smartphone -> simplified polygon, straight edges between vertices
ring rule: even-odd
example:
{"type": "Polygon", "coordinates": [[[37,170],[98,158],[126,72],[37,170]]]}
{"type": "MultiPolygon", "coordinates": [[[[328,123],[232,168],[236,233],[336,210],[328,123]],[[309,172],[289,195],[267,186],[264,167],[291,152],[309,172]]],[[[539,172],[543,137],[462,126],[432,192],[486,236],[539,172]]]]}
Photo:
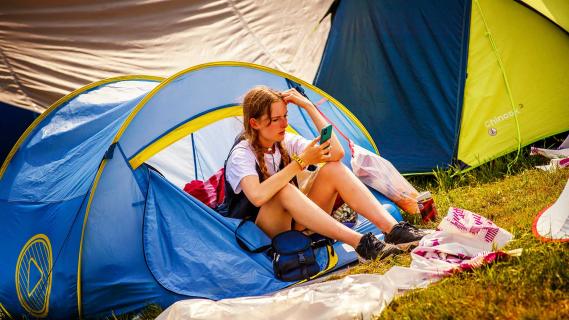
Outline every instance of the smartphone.
{"type": "Polygon", "coordinates": [[[332,134],[333,128],[333,126],[331,125],[327,125],[326,127],[322,128],[320,138],[320,144],[322,144],[330,139],[332,134]]]}

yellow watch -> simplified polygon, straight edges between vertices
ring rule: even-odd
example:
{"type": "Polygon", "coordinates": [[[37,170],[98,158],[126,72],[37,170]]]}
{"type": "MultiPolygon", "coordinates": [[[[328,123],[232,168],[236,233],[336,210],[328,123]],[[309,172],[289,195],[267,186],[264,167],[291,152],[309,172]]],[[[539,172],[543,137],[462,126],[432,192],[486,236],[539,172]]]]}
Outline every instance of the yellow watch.
{"type": "Polygon", "coordinates": [[[304,170],[307,166],[304,160],[297,155],[295,154],[294,153],[291,157],[292,159],[298,163],[302,170],[304,170]]]}

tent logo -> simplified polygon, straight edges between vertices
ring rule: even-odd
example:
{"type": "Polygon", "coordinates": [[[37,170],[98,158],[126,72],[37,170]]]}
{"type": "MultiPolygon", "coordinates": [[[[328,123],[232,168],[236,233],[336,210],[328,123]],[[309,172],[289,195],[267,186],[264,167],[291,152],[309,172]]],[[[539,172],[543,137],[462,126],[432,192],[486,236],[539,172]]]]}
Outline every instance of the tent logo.
{"type": "Polygon", "coordinates": [[[52,271],[52,253],[50,241],[46,235],[42,234],[37,234],[28,240],[21,251],[17,262],[15,279],[18,298],[23,308],[33,316],[38,317],[44,317],[48,315],[49,302],[52,280],[51,269],[52,271]]]}
{"type": "Polygon", "coordinates": [[[504,121],[518,115],[523,107],[521,103],[518,108],[500,115],[497,116],[484,122],[485,127],[488,128],[488,134],[494,137],[497,133],[497,129],[495,127],[495,126],[504,121]]]}

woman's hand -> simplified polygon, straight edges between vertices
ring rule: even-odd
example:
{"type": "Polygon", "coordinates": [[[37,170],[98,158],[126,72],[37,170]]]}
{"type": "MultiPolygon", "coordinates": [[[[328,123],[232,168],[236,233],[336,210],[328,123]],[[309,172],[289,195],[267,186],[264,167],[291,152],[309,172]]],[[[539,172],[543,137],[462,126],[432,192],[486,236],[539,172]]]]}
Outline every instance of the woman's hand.
{"type": "Polygon", "coordinates": [[[305,97],[299,93],[296,89],[293,88],[282,92],[283,100],[287,103],[293,103],[300,107],[304,109],[306,109],[314,105],[305,97]]]}
{"type": "MultiPolygon", "coordinates": [[[[333,132],[331,138],[324,144],[316,146],[316,143],[319,138],[312,142],[302,155],[299,155],[308,165],[318,163],[334,161],[339,161],[344,157],[345,153],[342,146],[333,132]]],[[[290,89],[282,92],[282,96],[285,103],[293,103],[307,112],[314,124],[317,130],[321,131],[328,123],[326,118],[315,105],[311,103],[309,99],[300,94],[296,89],[290,89]]]]}
{"type": "Polygon", "coordinates": [[[303,153],[298,156],[308,165],[320,163],[330,161],[331,156],[330,147],[330,139],[321,145],[317,145],[317,143],[320,139],[320,135],[313,140],[311,142],[305,149],[303,153]]]}

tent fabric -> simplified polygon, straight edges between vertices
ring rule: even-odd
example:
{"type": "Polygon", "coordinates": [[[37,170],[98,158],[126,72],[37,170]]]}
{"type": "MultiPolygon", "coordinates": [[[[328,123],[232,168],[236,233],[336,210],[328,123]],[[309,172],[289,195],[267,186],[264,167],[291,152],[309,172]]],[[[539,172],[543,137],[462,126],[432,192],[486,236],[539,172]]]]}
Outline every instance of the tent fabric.
{"type": "Polygon", "coordinates": [[[236,116],[221,120],[203,127],[200,130],[180,139],[150,158],[146,162],[154,167],[159,168],[160,172],[171,182],[182,189],[185,184],[193,180],[204,180],[211,176],[210,172],[214,173],[218,170],[217,165],[219,160],[227,156],[224,152],[231,147],[233,142],[229,139],[217,139],[215,148],[206,148],[212,144],[209,142],[218,137],[220,133],[228,133],[227,136],[231,135],[236,136],[242,129],[243,123],[241,117],[236,116]],[[191,154],[191,160],[187,157],[191,154]]]}
{"type": "Polygon", "coordinates": [[[3,164],[0,181],[0,232],[10,240],[0,244],[3,262],[0,266],[0,304],[14,316],[26,314],[36,317],[76,315],[75,292],[77,281],[74,271],[77,267],[82,215],[87,205],[85,199],[91,187],[95,172],[120,123],[119,119],[126,116],[134,104],[126,101],[139,99],[140,95],[156,86],[158,81],[132,77],[129,81],[123,78],[106,80],[78,90],[56,104],[47,112],[41,115],[20,139],[9,160],[3,164]],[[56,315],[49,310],[58,310],[56,315]]]}
{"type": "MultiPolygon", "coordinates": [[[[63,98],[34,121],[11,152],[0,173],[0,233],[9,236],[10,241],[0,243],[4,263],[0,265],[0,304],[9,314],[60,319],[81,317],[94,318],[126,313],[155,302],[165,307],[180,299],[200,297],[220,299],[248,294],[265,294],[294,284],[279,281],[272,276],[270,259],[262,255],[252,257],[244,252],[232,240],[237,221],[221,216],[181,190],[179,186],[163,177],[175,176],[170,167],[151,170],[144,162],[168,163],[171,156],[194,164],[192,175],[208,175],[221,167],[236,133],[241,95],[253,85],[269,85],[281,90],[294,86],[305,91],[312,100],[321,102],[320,109],[351,139],[372,151],[376,150],[375,144],[361,123],[341,104],[321,90],[293,76],[263,66],[234,62],[220,62],[193,67],[165,79],[143,76],[114,78],[95,83],[75,91],[63,98]],[[174,149],[184,136],[194,138],[190,148],[174,149]],[[219,128],[234,128],[226,131],[219,128]]],[[[358,260],[353,248],[337,242],[332,264],[326,251],[318,251],[319,263],[330,268],[337,268],[358,260]]],[[[289,113],[290,130],[310,138],[318,133],[308,127],[307,115],[296,106],[291,106],[289,113]]],[[[380,230],[360,216],[356,230],[380,234],[380,230]]],[[[374,194],[397,219],[401,219],[398,209],[383,196],[374,194]]],[[[255,226],[244,235],[248,242],[261,239],[260,230],[255,226]]]]}
{"type": "Polygon", "coordinates": [[[85,93],[61,106],[57,111],[46,116],[43,120],[26,139],[25,144],[11,161],[11,166],[3,174],[4,181],[11,181],[10,185],[0,190],[0,198],[12,201],[61,201],[87,193],[101,158],[112,139],[111,135],[116,132],[130,111],[142,98],[135,99],[149,91],[158,84],[154,81],[130,81],[125,83],[105,85],[85,93]],[[85,172],[91,173],[86,177],[85,172]]]}
{"type": "MultiPolygon", "coordinates": [[[[172,76],[161,84],[158,90],[148,95],[143,103],[125,123],[114,141],[120,141],[126,155],[134,168],[175,142],[212,122],[239,115],[241,111],[235,107],[247,90],[261,83],[277,90],[286,90],[293,84],[283,78],[284,74],[277,72],[270,72],[265,68],[237,62],[224,62],[196,66],[172,76]],[[205,98],[202,92],[222,92],[224,93],[205,98]],[[168,113],[164,114],[159,105],[169,105],[168,113]],[[150,122],[154,123],[152,127],[146,126],[150,122]],[[214,112],[203,114],[208,110],[214,112]]],[[[376,146],[365,128],[358,119],[354,117],[348,109],[333,98],[315,87],[297,78],[291,77],[295,84],[300,85],[310,99],[315,102],[325,99],[319,108],[345,135],[357,144],[373,152],[377,152],[376,146]]],[[[311,121],[305,110],[291,104],[288,110],[289,126],[299,134],[308,138],[314,138],[319,134],[312,129],[311,121]]],[[[229,146],[239,132],[215,131],[216,139],[220,142],[216,148],[203,148],[198,152],[207,152],[209,157],[215,159],[214,163],[222,163],[229,151],[229,146]]],[[[212,171],[204,172],[202,177],[209,177],[221,167],[214,167],[212,171]]],[[[347,141],[341,141],[344,145],[344,149],[348,150],[347,141]]],[[[349,166],[349,158],[342,159],[349,166]]]]}
{"type": "MultiPolygon", "coordinates": [[[[54,0],[46,1],[27,0],[23,1],[5,1],[0,4],[0,76],[3,80],[0,101],[39,112],[63,94],[84,83],[113,75],[139,73],[158,75],[169,75],[189,65],[221,59],[255,62],[297,75],[300,79],[311,80],[344,103],[362,120],[384,155],[403,173],[428,173],[434,169],[455,166],[465,169],[474,167],[539,139],[569,130],[566,86],[568,29],[569,13],[567,1],[545,0],[444,0],[433,2],[415,0],[403,2],[391,0],[317,1],[237,1],[233,0],[199,1],[164,0],[147,2],[106,0],[97,2],[54,0]],[[533,123],[535,110],[548,115],[533,123]],[[329,9],[334,12],[319,22],[329,9]],[[518,117],[520,104],[525,108],[518,117]]],[[[15,124],[25,120],[17,118],[15,113],[0,109],[0,117],[15,124]]],[[[15,125],[8,129],[14,135],[15,125]]]]}
{"type": "Polygon", "coordinates": [[[404,173],[425,173],[437,168],[456,167],[467,170],[541,139],[569,130],[569,79],[566,75],[569,71],[569,34],[566,27],[569,15],[565,1],[527,0],[401,1],[386,0],[376,1],[340,1],[336,12],[322,61],[314,83],[346,104],[370,131],[382,154],[404,173]]]}
{"type": "Polygon", "coordinates": [[[569,85],[569,35],[546,19],[516,1],[473,1],[470,44],[461,128],[461,133],[458,146],[458,159],[471,166],[475,166],[543,138],[569,130],[569,94],[566,89],[569,85]]]}
{"type": "Polygon", "coordinates": [[[468,40],[470,1],[433,1],[341,1],[335,16],[321,64],[314,83],[347,105],[370,131],[382,155],[404,172],[423,172],[451,163],[458,137],[468,40]]]}
{"type": "Polygon", "coordinates": [[[537,11],[552,21],[564,30],[569,32],[569,2],[561,0],[517,0],[529,6],[537,11]]]}
{"type": "MultiPolygon", "coordinates": [[[[75,273],[77,284],[74,302],[77,314],[84,318],[100,318],[108,316],[110,311],[120,314],[143,308],[151,302],[165,306],[182,297],[167,290],[157,283],[147,266],[144,254],[143,234],[144,212],[148,188],[148,173],[143,166],[133,173],[118,145],[111,159],[106,160],[105,170],[100,172],[100,177],[94,186],[84,217],[81,222],[82,232],[80,243],[81,250],[77,256],[78,264],[77,268],[69,271],[75,273]]],[[[181,235],[185,238],[194,231],[190,229],[181,235]]],[[[186,285],[191,286],[189,277],[186,285]]]]}
{"type": "MultiPolygon", "coordinates": [[[[235,245],[235,231],[241,220],[223,217],[194,198],[182,196],[183,192],[156,173],[151,171],[148,195],[145,207],[143,232],[145,256],[150,270],[159,283],[170,291],[189,296],[203,297],[216,300],[251,295],[263,295],[290,286],[294,282],[283,282],[274,278],[271,258],[265,254],[253,254],[246,252],[235,245]],[[208,258],[196,256],[194,252],[208,252],[208,258]],[[188,279],[192,279],[192,287],[188,286],[188,279]],[[172,196],[178,193],[179,197],[172,196]]],[[[334,270],[354,261],[357,257],[355,250],[339,242],[334,245],[339,260],[334,270]]],[[[252,240],[266,245],[269,240],[259,228],[251,223],[246,239],[258,239],[264,235],[265,240],[252,240]]],[[[377,228],[366,220],[361,218],[354,229],[360,233],[377,232],[377,228]]],[[[321,269],[325,268],[328,261],[325,248],[319,248],[316,253],[321,269]]]]}
{"type": "Polygon", "coordinates": [[[557,200],[551,205],[543,209],[536,217],[533,224],[532,229],[533,232],[536,237],[544,241],[565,242],[569,242],[569,179],[564,189],[557,200]]]}
{"type": "Polygon", "coordinates": [[[146,259],[150,269],[158,282],[171,291],[189,296],[198,296],[217,300],[222,298],[243,296],[257,293],[262,294],[273,292],[291,284],[285,284],[275,281],[270,258],[264,254],[250,254],[242,250],[228,250],[235,246],[235,232],[240,220],[225,218],[193,198],[171,196],[182,191],[173,186],[156,173],[151,172],[149,195],[147,199],[144,223],[144,246],[146,259]],[[194,254],[196,252],[208,252],[208,259],[194,254]],[[187,287],[188,278],[192,278],[193,286],[187,287]],[[186,235],[188,230],[195,231],[186,235]]]}
{"type": "Polygon", "coordinates": [[[190,65],[220,60],[239,60],[261,64],[294,74],[306,80],[311,80],[316,72],[330,26],[329,17],[319,23],[333,1],[275,1],[195,0],[190,2],[182,0],[141,1],[100,1],[36,0],[10,1],[0,2],[0,77],[4,86],[0,93],[0,101],[41,113],[54,101],[73,89],[100,79],[127,74],[170,75],[190,65]]]}

